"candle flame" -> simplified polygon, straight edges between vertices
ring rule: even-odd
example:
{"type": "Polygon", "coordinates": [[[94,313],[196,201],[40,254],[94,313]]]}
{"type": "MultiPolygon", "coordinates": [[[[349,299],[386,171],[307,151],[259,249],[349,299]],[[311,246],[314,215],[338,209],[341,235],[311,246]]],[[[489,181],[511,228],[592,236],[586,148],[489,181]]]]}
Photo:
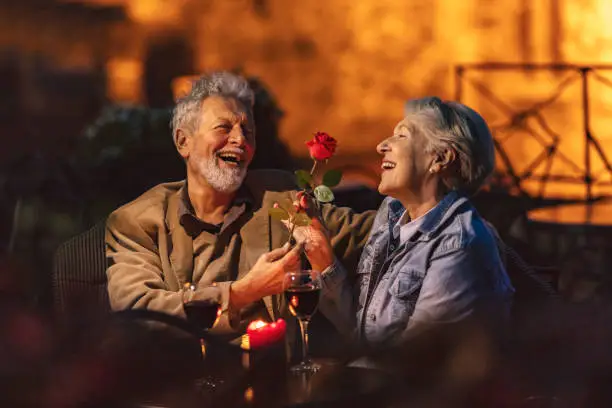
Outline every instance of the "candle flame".
{"type": "Polygon", "coordinates": [[[254,329],[259,329],[266,326],[268,324],[261,320],[256,320],[258,321],[253,321],[250,325],[251,328],[254,329]]]}
{"type": "Polygon", "coordinates": [[[254,391],[252,387],[250,387],[245,390],[244,397],[245,402],[250,403],[252,403],[254,398],[254,391]]]}

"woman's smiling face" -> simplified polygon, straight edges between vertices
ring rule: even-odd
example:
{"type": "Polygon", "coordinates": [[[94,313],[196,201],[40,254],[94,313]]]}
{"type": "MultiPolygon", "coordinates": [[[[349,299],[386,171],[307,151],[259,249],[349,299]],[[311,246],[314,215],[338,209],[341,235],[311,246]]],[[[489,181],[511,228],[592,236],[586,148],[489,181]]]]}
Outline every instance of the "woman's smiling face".
{"type": "Polygon", "coordinates": [[[433,157],[433,153],[427,153],[428,141],[421,131],[417,130],[418,126],[413,117],[409,116],[405,118],[396,125],[392,136],[382,141],[377,147],[377,152],[383,156],[381,167],[382,171],[380,183],[378,189],[381,194],[399,198],[409,192],[417,192],[427,176],[433,157]]]}

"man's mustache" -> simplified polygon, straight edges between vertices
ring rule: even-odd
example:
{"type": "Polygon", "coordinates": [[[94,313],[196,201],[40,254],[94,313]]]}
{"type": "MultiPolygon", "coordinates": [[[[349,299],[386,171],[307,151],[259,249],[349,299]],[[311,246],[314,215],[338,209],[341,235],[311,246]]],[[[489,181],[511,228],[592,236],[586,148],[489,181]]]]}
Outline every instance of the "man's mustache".
{"type": "Polygon", "coordinates": [[[246,150],[245,149],[237,148],[226,148],[215,153],[217,156],[221,154],[227,153],[231,153],[240,155],[244,155],[246,154],[246,150]]]}

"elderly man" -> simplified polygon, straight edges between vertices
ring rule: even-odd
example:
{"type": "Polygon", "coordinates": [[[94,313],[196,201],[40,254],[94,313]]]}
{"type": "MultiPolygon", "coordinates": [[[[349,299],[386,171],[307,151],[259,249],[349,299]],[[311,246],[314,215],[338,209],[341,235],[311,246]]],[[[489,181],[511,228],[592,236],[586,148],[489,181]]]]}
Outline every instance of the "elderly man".
{"type": "MultiPolygon", "coordinates": [[[[160,184],[112,213],[108,219],[106,232],[108,290],[112,309],[144,308],[184,317],[181,293],[186,282],[196,285],[195,300],[216,300],[221,303],[222,315],[213,332],[232,336],[252,319],[275,319],[280,313],[280,299],[274,296],[282,292],[283,272],[297,262],[297,251],[281,246],[288,238],[288,230],[281,222],[270,219],[268,209],[276,202],[295,198],[293,175],[274,170],[246,172],[257,145],[252,114],[253,94],[244,78],[228,73],[223,72],[201,77],[195,81],[189,94],[177,102],[172,122],[173,141],[186,166],[186,181],[160,184]]],[[[328,205],[323,208],[323,218],[329,230],[333,249],[337,257],[349,262],[357,259],[373,221],[373,213],[356,215],[346,208],[337,208],[328,205]]],[[[323,270],[333,261],[333,254],[323,252],[310,258],[313,268],[323,270]]]]}

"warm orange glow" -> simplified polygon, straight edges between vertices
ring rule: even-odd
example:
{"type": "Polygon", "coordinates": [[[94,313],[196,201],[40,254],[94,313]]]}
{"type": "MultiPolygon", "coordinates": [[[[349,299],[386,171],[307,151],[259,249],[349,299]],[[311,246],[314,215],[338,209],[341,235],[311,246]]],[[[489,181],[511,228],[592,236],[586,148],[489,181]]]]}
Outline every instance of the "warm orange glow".
{"type": "MultiPolygon", "coordinates": [[[[160,0],[79,0],[100,5],[122,5],[133,22],[149,34],[164,35],[164,29],[184,28],[184,35],[194,49],[195,73],[221,69],[241,69],[246,74],[259,77],[271,90],[287,114],[283,119],[281,133],[294,154],[303,155],[303,143],[312,132],[325,129],[340,141],[339,161],[377,169],[375,147],[380,140],[389,135],[402,114],[405,99],[429,95],[453,99],[455,86],[454,67],[461,64],[488,62],[534,63],[561,62],[582,65],[612,63],[612,24],[612,4],[607,0],[558,1],[554,0],[525,1],[443,0],[422,1],[366,0],[348,3],[340,0],[325,2],[288,2],[269,0],[256,7],[255,2],[238,1],[160,0]]],[[[549,98],[566,74],[544,72],[471,72],[472,77],[487,87],[502,101],[515,110],[524,110],[549,98]]],[[[509,129],[507,115],[480,93],[465,85],[461,99],[483,113],[498,137],[507,138],[507,151],[518,172],[525,171],[542,149],[525,127],[543,132],[542,125],[532,115],[509,129]]],[[[579,83],[574,83],[553,103],[541,111],[551,129],[560,136],[559,152],[584,166],[584,140],[579,83]]],[[[117,101],[141,99],[141,67],[138,58],[109,62],[109,95],[117,101]]],[[[593,133],[612,157],[612,136],[608,136],[612,123],[612,89],[590,84],[593,133]]],[[[584,196],[584,185],[553,182],[546,185],[545,196],[584,196]]],[[[554,161],[551,171],[556,174],[575,177],[580,172],[562,161],[554,161]]],[[[171,84],[175,95],[184,94],[189,87],[189,77],[180,77],[171,84]]],[[[524,181],[524,188],[531,193],[540,193],[539,182],[524,181]]],[[[603,173],[604,164],[594,156],[593,174],[603,173]]],[[[593,193],[612,193],[612,186],[594,186],[593,193]]],[[[543,164],[533,169],[533,174],[545,174],[547,167],[543,164]]],[[[148,38],[144,36],[136,48],[146,50],[148,38]]]]}
{"type": "Polygon", "coordinates": [[[130,17],[136,22],[148,24],[158,24],[179,23],[181,16],[181,10],[186,0],[129,0],[127,3],[127,10],[130,17]]]}
{"type": "Polygon", "coordinates": [[[245,390],[244,395],[244,401],[249,404],[253,402],[254,398],[254,391],[252,387],[249,387],[245,390]]]}
{"type": "Polygon", "coordinates": [[[558,225],[571,225],[582,226],[587,225],[600,226],[604,226],[608,227],[612,225],[612,202],[608,201],[601,201],[591,205],[577,204],[549,207],[533,210],[529,212],[529,219],[536,222],[553,224],[558,225]]]}
{"type": "MultiPolygon", "coordinates": [[[[489,89],[494,96],[517,112],[524,111],[554,96],[561,84],[566,80],[572,82],[562,92],[556,100],[542,109],[537,109],[546,123],[540,122],[538,116],[530,115],[510,129],[508,125],[509,115],[469,85],[463,88],[464,100],[483,114],[495,132],[497,140],[503,140],[513,165],[519,173],[524,172],[544,149],[535,139],[529,129],[535,130],[548,144],[553,140],[546,130],[545,125],[559,137],[558,151],[569,160],[561,160],[556,156],[550,169],[551,174],[579,178],[586,172],[585,155],[585,136],[581,94],[582,90],[579,75],[576,71],[567,70],[563,71],[511,72],[472,72],[467,75],[489,89]]],[[[612,63],[612,52],[604,45],[612,41],[612,26],[608,23],[612,17],[612,4],[603,0],[589,0],[580,2],[563,2],[557,24],[564,28],[556,44],[559,54],[570,63],[582,65],[612,63]]],[[[612,158],[612,137],[607,130],[612,124],[612,88],[589,76],[590,127],[594,137],[600,142],[608,157],[612,158]]],[[[585,197],[586,187],[579,182],[549,182],[543,192],[545,196],[568,197],[585,197]]],[[[606,173],[604,163],[591,147],[591,174],[604,183],[612,181],[606,173]]],[[[544,52],[546,44],[533,40],[535,62],[552,62],[544,52]]],[[[540,181],[525,181],[522,185],[529,193],[538,194],[542,193],[540,181]]],[[[555,22],[543,14],[537,29],[540,34],[548,27],[549,35],[555,22]]],[[[612,186],[600,185],[593,186],[593,195],[612,194],[612,186]]],[[[543,176],[548,172],[544,161],[532,170],[534,175],[543,176]]],[[[611,81],[612,71],[596,71],[596,74],[611,81]]],[[[515,62],[520,62],[517,53],[509,52],[515,62]]],[[[498,167],[505,169],[501,161],[498,156],[498,167]]],[[[512,44],[507,44],[507,50],[512,50],[512,44]]]]}
{"type": "Polygon", "coordinates": [[[175,98],[179,98],[185,95],[189,92],[191,88],[191,84],[192,80],[198,76],[192,75],[184,76],[176,78],[172,81],[171,86],[173,94],[175,98]]]}
{"type": "Polygon", "coordinates": [[[66,2],[74,2],[87,3],[99,6],[123,6],[131,20],[138,23],[149,24],[180,24],[183,6],[190,0],[60,0],[66,2]]]}
{"type": "Polygon", "coordinates": [[[108,61],[106,66],[107,70],[107,95],[109,99],[115,102],[130,102],[135,103],[141,101],[141,85],[143,69],[142,63],[139,59],[119,58],[115,58],[108,61]]]}
{"type": "Polygon", "coordinates": [[[612,24],[609,23],[612,16],[612,3],[607,0],[590,0],[588,1],[570,1],[564,2],[564,6],[563,21],[566,26],[567,33],[564,37],[563,46],[564,50],[573,60],[587,62],[591,63],[596,62],[612,62],[612,49],[608,46],[612,40],[612,24]]]}
{"type": "MultiPolygon", "coordinates": [[[[245,334],[241,336],[241,343],[240,347],[244,350],[249,350],[250,348],[250,344],[249,335],[245,334]]],[[[243,364],[244,368],[248,368],[249,360],[247,354],[246,360],[245,362],[245,357],[243,354],[243,364]]]]}

